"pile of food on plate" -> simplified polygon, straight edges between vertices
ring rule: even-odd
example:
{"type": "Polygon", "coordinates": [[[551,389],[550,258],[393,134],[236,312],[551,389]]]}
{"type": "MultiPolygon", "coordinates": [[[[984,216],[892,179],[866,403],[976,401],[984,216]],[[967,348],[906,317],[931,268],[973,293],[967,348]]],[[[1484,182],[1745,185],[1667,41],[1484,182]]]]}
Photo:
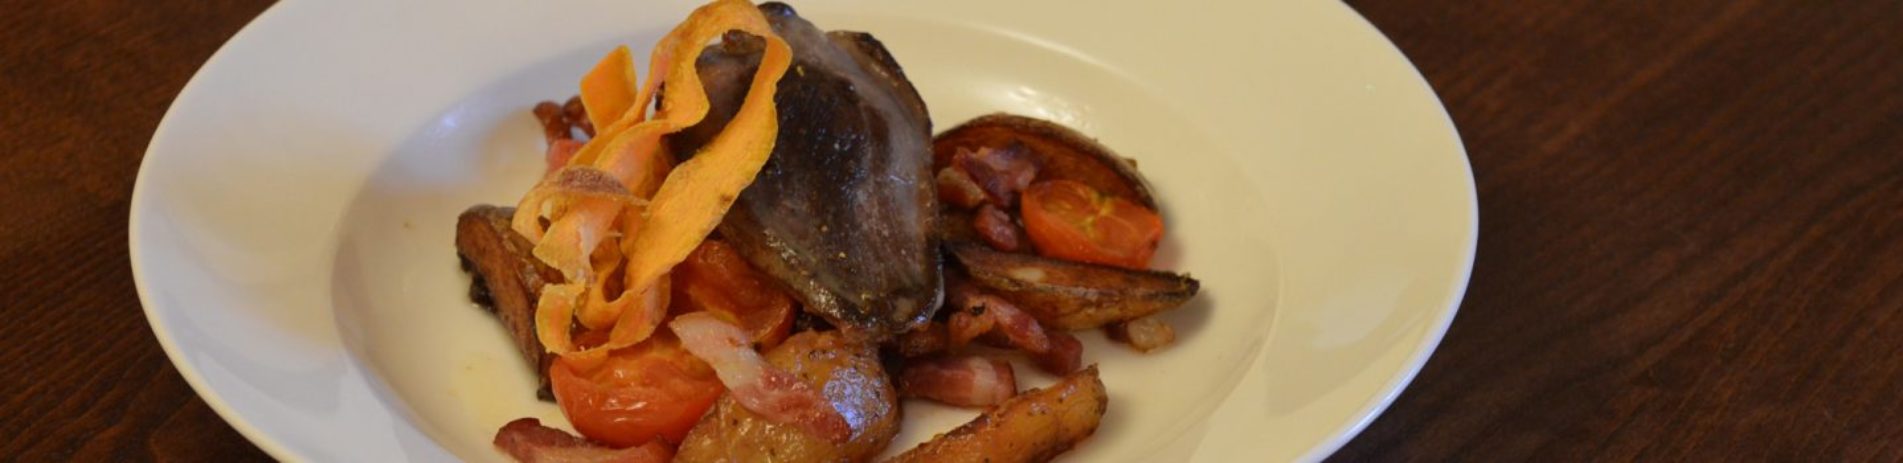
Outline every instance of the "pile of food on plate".
{"type": "Polygon", "coordinates": [[[617,47],[582,78],[577,98],[534,107],[547,135],[547,173],[512,207],[474,206],[460,216],[455,244],[472,279],[471,298],[496,314],[541,382],[540,398],[556,401],[580,437],[526,418],[502,425],[493,442],[521,461],[866,461],[882,453],[901,427],[901,398],[920,398],[984,411],[978,418],[896,456],[895,461],[1045,461],[1092,436],[1109,402],[1095,365],[1085,367],[1076,331],[1101,328],[1108,336],[1143,352],[1169,345],[1175,332],[1152,315],[1181,306],[1198,292],[1196,279],[1147,269],[1165,229],[1154,197],[1132,163],[1079,133],[1043,120],[1000,114],[978,118],[934,137],[926,106],[891,54],[869,33],[820,30],[785,4],[722,0],[700,7],[654,46],[645,78],[638,80],[630,50],[617,47]],[[1018,356],[1062,379],[1042,389],[1020,390],[1010,357],[1018,356]]]}

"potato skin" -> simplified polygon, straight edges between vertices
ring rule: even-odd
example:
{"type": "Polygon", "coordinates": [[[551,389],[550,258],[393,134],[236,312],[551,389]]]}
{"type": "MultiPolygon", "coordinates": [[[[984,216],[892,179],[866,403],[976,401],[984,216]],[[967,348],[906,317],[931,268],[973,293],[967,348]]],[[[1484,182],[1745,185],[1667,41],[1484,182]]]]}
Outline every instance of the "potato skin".
{"type": "Polygon", "coordinates": [[[509,227],[515,208],[476,204],[459,215],[455,238],[455,245],[464,270],[471,275],[470,299],[496,316],[509,333],[516,348],[538,379],[537,397],[545,401],[555,401],[547,374],[554,357],[544,349],[536,333],[534,320],[535,306],[545,284],[562,282],[562,273],[535,259],[531,252],[534,245],[509,227]]]}
{"type": "Polygon", "coordinates": [[[1074,447],[1094,434],[1108,405],[1108,399],[1096,366],[1092,365],[1069,375],[1047,388],[1026,391],[988,410],[977,418],[948,433],[942,434],[892,459],[888,463],[939,462],[979,462],[1002,463],[1047,461],[1074,447]]]}
{"type": "Polygon", "coordinates": [[[1100,327],[1108,324],[1136,319],[1179,307],[1194,297],[1199,289],[1199,281],[1185,276],[1166,272],[1133,270],[1059,260],[1026,254],[998,252],[982,245],[952,242],[944,246],[972,282],[1017,304],[1047,328],[1073,331],[1100,327]]]}
{"type": "Polygon", "coordinates": [[[901,414],[897,393],[883,369],[875,346],[850,340],[834,331],[820,332],[809,331],[796,334],[764,354],[767,361],[818,387],[847,421],[852,430],[852,437],[841,445],[808,434],[795,427],[771,422],[742,407],[729,396],[723,396],[680,444],[674,462],[849,462],[866,461],[882,452],[899,430],[901,414]]]}

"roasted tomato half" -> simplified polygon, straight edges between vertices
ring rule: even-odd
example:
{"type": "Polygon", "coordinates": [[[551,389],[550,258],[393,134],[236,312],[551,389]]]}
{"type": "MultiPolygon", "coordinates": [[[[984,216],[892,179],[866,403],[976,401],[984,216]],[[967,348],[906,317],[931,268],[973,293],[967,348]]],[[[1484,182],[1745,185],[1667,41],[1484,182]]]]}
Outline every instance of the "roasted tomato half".
{"type": "Polygon", "coordinates": [[[1127,199],[1106,195],[1083,183],[1067,180],[1050,180],[1034,184],[1025,190],[1022,197],[1021,212],[1026,231],[1040,254],[1055,258],[1135,269],[1147,268],[1163,232],[1163,222],[1157,213],[1127,199]]]}
{"type": "Polygon", "coordinates": [[[550,367],[551,386],[561,409],[579,433],[588,438],[617,447],[629,447],[660,439],[679,443],[724,390],[711,367],[682,348],[672,334],[658,333],[640,344],[612,352],[601,362],[583,362],[559,357],[550,367]]]}

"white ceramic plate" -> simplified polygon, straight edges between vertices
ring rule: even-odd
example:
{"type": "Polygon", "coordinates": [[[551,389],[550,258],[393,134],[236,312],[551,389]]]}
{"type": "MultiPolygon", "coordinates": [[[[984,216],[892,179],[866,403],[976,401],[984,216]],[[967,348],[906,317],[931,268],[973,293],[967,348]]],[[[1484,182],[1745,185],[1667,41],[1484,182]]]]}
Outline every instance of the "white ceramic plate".
{"type": "MultiPolygon", "coordinates": [[[[1139,162],[1162,198],[1171,234],[1159,259],[1163,266],[1191,272],[1205,283],[1198,302],[1167,317],[1179,328],[1180,345],[1142,357],[1085,332],[1089,361],[1101,363],[1113,403],[1099,434],[1071,455],[1082,461],[1264,461],[1321,458],[1379,414],[1424,362],[1453,316],[1471,266],[1477,212],[1469,170],[1456,134],[1431,91],[1394,47],[1344,5],[1325,0],[1292,0],[1193,7],[1167,2],[967,2],[804,2],[794,6],[823,28],[869,30],[886,43],[923,94],[940,129],[992,110],[1040,116],[1079,128],[1139,162]]],[[[150,323],[182,374],[219,414],[268,452],[285,459],[335,461],[499,460],[487,441],[502,422],[525,415],[561,423],[559,411],[531,399],[531,379],[494,321],[468,303],[451,242],[455,214],[475,203],[512,203],[538,173],[540,142],[528,105],[572,94],[575,78],[615,43],[644,50],[693,5],[616,0],[556,1],[283,1],[253,22],[210,60],[177,99],[148,148],[131,207],[132,263],[150,323]]],[[[972,414],[912,402],[897,451],[972,414]]]]}

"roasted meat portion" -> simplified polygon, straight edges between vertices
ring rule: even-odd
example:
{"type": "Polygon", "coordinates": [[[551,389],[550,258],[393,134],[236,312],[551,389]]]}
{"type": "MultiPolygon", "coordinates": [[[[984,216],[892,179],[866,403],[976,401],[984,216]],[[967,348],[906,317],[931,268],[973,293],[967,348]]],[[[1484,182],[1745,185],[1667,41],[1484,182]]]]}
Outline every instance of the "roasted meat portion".
{"type": "MultiPolygon", "coordinates": [[[[869,34],[841,31],[823,32],[780,2],[760,5],[777,34],[789,42],[794,52],[793,68],[778,82],[777,98],[779,130],[773,154],[751,185],[736,200],[719,229],[725,239],[762,270],[788,286],[804,306],[855,337],[882,341],[929,320],[943,298],[936,233],[937,191],[931,171],[931,125],[923,101],[889,53],[869,34]]],[[[763,40],[743,33],[730,33],[704,51],[696,63],[712,106],[705,121],[668,139],[673,150],[686,158],[714,137],[738,109],[762,53],[763,40]]]]}
{"type": "Polygon", "coordinates": [[[541,263],[531,255],[532,243],[512,230],[508,225],[515,209],[479,204],[468,209],[459,216],[456,233],[455,244],[464,270],[472,274],[470,296],[472,300],[492,312],[499,318],[527,365],[533,368],[538,378],[538,396],[545,400],[553,400],[547,373],[552,356],[543,349],[535,332],[534,310],[542,288],[546,283],[562,281],[561,273],[541,263]]]}

